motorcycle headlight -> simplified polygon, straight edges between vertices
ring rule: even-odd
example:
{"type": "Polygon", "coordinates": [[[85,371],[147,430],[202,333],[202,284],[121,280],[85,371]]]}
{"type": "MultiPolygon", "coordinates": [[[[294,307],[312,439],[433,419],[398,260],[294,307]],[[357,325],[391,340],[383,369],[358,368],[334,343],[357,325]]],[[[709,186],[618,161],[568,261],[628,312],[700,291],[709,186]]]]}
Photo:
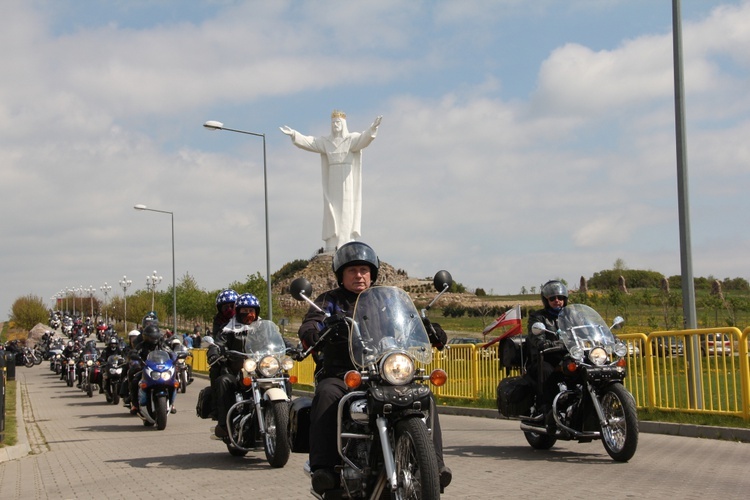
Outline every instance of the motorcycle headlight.
{"type": "Polygon", "coordinates": [[[171,377],[172,376],[170,371],[165,371],[167,372],[161,372],[160,374],[161,380],[166,381],[168,381],[171,377]]]}
{"type": "Polygon", "coordinates": [[[122,368],[110,368],[109,372],[114,375],[118,375],[122,373],[122,368]]]}
{"type": "Polygon", "coordinates": [[[278,373],[280,366],[279,360],[272,356],[265,356],[260,362],[258,366],[259,371],[263,377],[273,377],[278,373]]]}
{"type": "Polygon", "coordinates": [[[569,349],[569,353],[572,357],[578,361],[582,361],[584,357],[584,349],[578,346],[574,346],[569,349]]]}
{"type": "Polygon", "coordinates": [[[281,364],[281,366],[283,370],[288,371],[292,369],[294,364],[294,362],[290,357],[286,356],[282,359],[281,364]]]}
{"type": "Polygon", "coordinates": [[[256,361],[248,358],[243,363],[243,370],[248,373],[252,373],[256,370],[257,365],[256,361]]]}
{"type": "Polygon", "coordinates": [[[614,353],[619,357],[625,357],[625,356],[628,352],[628,348],[624,343],[620,342],[614,345],[614,353]]]}
{"type": "Polygon", "coordinates": [[[178,364],[185,364],[185,360],[183,358],[179,358],[177,361],[178,364]]]}
{"type": "Polygon", "coordinates": [[[91,360],[87,360],[86,363],[87,366],[91,366],[93,365],[93,361],[91,360]]]}
{"type": "Polygon", "coordinates": [[[415,367],[413,359],[405,353],[396,352],[389,355],[384,358],[381,363],[381,375],[389,384],[396,385],[405,385],[412,381],[415,371],[415,367]]]}
{"type": "Polygon", "coordinates": [[[161,372],[155,371],[150,371],[148,374],[152,380],[157,381],[161,379],[161,372]]]}
{"type": "Polygon", "coordinates": [[[602,347],[598,347],[591,350],[589,354],[589,358],[594,365],[598,366],[602,366],[608,361],[608,357],[606,352],[602,347]]]}

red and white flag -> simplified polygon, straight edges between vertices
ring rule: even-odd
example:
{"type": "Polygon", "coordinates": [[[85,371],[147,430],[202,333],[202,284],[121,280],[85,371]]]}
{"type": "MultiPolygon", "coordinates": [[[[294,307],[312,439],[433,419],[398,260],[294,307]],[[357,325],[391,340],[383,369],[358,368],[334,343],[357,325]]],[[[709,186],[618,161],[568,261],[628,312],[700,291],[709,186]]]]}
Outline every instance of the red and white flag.
{"type": "Polygon", "coordinates": [[[499,336],[483,346],[483,347],[487,347],[507,337],[521,333],[522,329],[520,303],[508,310],[486,327],[483,331],[484,336],[496,328],[504,326],[508,326],[511,327],[507,329],[499,336]]]}

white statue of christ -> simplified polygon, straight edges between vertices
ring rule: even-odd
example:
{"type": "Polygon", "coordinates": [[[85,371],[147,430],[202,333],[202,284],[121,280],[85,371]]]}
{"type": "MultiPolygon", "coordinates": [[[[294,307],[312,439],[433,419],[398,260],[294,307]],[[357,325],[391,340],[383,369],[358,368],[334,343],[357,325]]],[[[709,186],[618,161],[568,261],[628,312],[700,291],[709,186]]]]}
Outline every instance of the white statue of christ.
{"type": "Polygon", "coordinates": [[[320,154],[321,160],[323,199],[323,215],[322,238],[325,242],[325,252],[332,252],[345,243],[358,239],[361,235],[362,163],[362,150],[375,139],[382,116],[378,116],[367,130],[361,133],[348,133],[345,113],[335,110],[331,116],[331,135],[326,137],[305,136],[287,126],[279,127],[282,132],[291,137],[293,144],[302,149],[320,154]]]}

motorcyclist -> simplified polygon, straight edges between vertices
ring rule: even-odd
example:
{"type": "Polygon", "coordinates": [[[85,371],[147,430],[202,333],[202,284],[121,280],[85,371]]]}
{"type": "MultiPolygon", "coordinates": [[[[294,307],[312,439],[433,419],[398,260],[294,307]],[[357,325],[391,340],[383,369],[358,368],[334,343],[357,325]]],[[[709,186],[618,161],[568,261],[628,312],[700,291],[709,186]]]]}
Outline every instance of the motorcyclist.
{"type": "Polygon", "coordinates": [[[141,333],[139,330],[135,329],[128,332],[128,343],[123,349],[123,356],[128,362],[128,376],[122,378],[120,390],[120,396],[123,398],[123,406],[130,407],[130,385],[129,372],[130,368],[135,362],[131,357],[131,353],[136,353],[135,346],[138,339],[141,333]]]}
{"type": "Polygon", "coordinates": [[[546,329],[556,333],[558,328],[557,319],[562,310],[568,303],[568,290],[564,283],[558,280],[551,280],[542,285],[540,297],[545,308],[529,313],[527,341],[530,358],[528,368],[528,373],[532,374],[537,385],[537,392],[541,398],[541,405],[540,412],[544,414],[549,425],[553,425],[554,419],[551,413],[552,402],[559,389],[558,383],[563,381],[560,364],[564,356],[564,352],[549,352],[545,353],[542,360],[541,351],[552,348],[559,339],[555,334],[546,331],[536,335],[530,330],[533,324],[539,322],[543,323],[546,329]]]}
{"type": "MultiPolygon", "coordinates": [[[[358,295],[376,282],[379,269],[379,260],[374,250],[363,242],[354,241],[342,245],[334,255],[332,265],[339,287],[323,293],[316,298],[315,303],[323,312],[311,307],[305,317],[298,333],[305,348],[315,344],[323,331],[330,327],[332,330],[322,347],[320,355],[316,359],[316,386],[310,414],[310,428],[316,431],[310,433],[310,467],[313,472],[312,487],[319,494],[336,487],[339,477],[333,470],[340,462],[337,446],[337,411],[338,403],[348,390],[342,378],[347,371],[355,368],[350,358],[348,342],[349,328],[341,316],[352,317],[358,295]],[[331,315],[328,319],[325,312],[331,315]]],[[[447,487],[452,478],[452,472],[444,463],[442,449],[442,437],[438,416],[436,411],[433,416],[433,438],[439,466],[441,488],[447,487]]],[[[440,349],[446,344],[447,336],[439,325],[425,320],[431,343],[440,349]]]]}
{"type": "Polygon", "coordinates": [[[169,350],[163,342],[163,335],[158,326],[158,320],[155,313],[151,312],[144,317],[142,324],[142,330],[140,334],[136,339],[134,347],[131,356],[131,361],[135,358],[135,361],[131,362],[130,367],[128,371],[129,389],[131,408],[131,413],[137,412],[138,408],[138,382],[142,371],[143,365],[142,361],[146,359],[149,353],[158,348],[165,350],[169,350]]]}
{"type": "Polygon", "coordinates": [[[93,359],[97,359],[100,355],[96,346],[96,341],[92,339],[86,342],[83,347],[81,353],[79,357],[77,368],[77,387],[82,388],[83,367],[83,363],[85,363],[85,357],[89,356],[93,356],[92,360],[93,359]]]}
{"type": "MultiPolygon", "coordinates": [[[[176,337],[172,337],[169,341],[169,346],[172,351],[177,355],[181,353],[189,354],[189,349],[183,345],[181,340],[176,337]]],[[[190,364],[186,363],[188,379],[188,384],[191,384],[194,380],[192,373],[192,368],[190,364]]]]}
{"type": "MultiPolygon", "coordinates": [[[[216,304],[217,312],[213,319],[213,324],[212,337],[217,341],[223,329],[235,315],[235,303],[239,296],[236,291],[229,289],[224,289],[216,296],[216,304]]],[[[209,369],[209,376],[211,383],[221,374],[221,368],[218,364],[214,364],[209,369]]]]}
{"type": "Polygon", "coordinates": [[[247,333],[244,327],[259,319],[260,309],[260,304],[258,300],[253,294],[245,293],[237,297],[235,305],[235,315],[214,339],[214,343],[209,346],[207,353],[207,360],[215,366],[221,364],[220,374],[211,382],[213,399],[218,422],[214,432],[216,436],[222,438],[227,436],[226,417],[229,409],[233,403],[234,389],[237,383],[236,374],[242,367],[242,360],[228,360],[223,363],[214,363],[225,351],[230,350],[244,351],[244,337],[247,333]]]}
{"type": "MultiPolygon", "coordinates": [[[[76,358],[76,351],[75,344],[73,340],[68,340],[62,352],[63,360],[66,361],[70,358],[76,358]]],[[[63,367],[61,371],[60,380],[64,380],[66,376],[67,367],[63,367]]]]}

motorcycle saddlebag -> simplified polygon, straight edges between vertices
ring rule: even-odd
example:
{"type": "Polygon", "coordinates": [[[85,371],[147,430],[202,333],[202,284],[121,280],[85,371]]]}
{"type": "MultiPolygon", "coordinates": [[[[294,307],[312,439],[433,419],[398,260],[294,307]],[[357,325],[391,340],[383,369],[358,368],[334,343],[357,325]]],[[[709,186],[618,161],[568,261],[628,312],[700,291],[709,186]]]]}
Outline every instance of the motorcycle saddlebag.
{"type": "Polygon", "coordinates": [[[531,407],[533,400],[534,389],[529,380],[522,376],[510,377],[501,380],[497,388],[497,405],[499,413],[503,416],[508,417],[512,417],[529,416],[531,407]]]}
{"type": "Polygon", "coordinates": [[[289,426],[289,437],[292,452],[299,453],[309,453],[310,410],[311,412],[312,399],[308,397],[300,397],[293,400],[290,405],[289,426]]]}
{"type": "Polygon", "coordinates": [[[213,408],[212,393],[211,386],[207,386],[199,392],[198,397],[196,408],[196,412],[197,416],[203,419],[211,418],[213,408]]]}

